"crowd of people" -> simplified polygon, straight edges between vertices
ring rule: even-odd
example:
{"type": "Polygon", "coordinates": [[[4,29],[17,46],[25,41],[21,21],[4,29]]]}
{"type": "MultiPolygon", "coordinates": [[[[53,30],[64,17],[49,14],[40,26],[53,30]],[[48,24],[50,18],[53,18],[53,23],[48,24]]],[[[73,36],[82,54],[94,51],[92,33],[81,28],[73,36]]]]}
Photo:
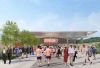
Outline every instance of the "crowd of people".
{"type": "Polygon", "coordinates": [[[93,61],[91,61],[96,59],[96,55],[95,57],[96,53],[96,47],[94,46],[90,46],[83,44],[80,48],[75,45],[70,45],[62,47],[58,46],[58,47],[45,46],[45,47],[38,46],[36,50],[37,60],[37,65],[40,66],[41,66],[42,62],[41,60],[43,60],[43,58],[48,66],[50,65],[50,60],[52,63],[51,59],[54,57],[58,58],[59,60],[61,56],[62,58],[63,56],[64,64],[67,65],[68,65],[68,60],[70,65],[71,66],[75,65],[73,64],[76,60],[77,57],[78,59],[78,55],[76,54],[81,53],[82,57],[84,60],[83,61],[83,65],[87,65],[85,64],[89,61],[91,65],[93,61]]]}
{"type": "Polygon", "coordinates": [[[30,46],[20,47],[12,47],[8,46],[10,47],[4,47],[2,51],[2,58],[4,62],[5,65],[6,63],[6,61],[9,60],[9,64],[11,64],[11,61],[14,57],[19,59],[21,62],[21,58],[23,58],[25,57],[23,56],[27,56],[24,58],[27,58],[28,58],[28,55],[34,55],[34,51],[35,49],[34,48],[30,46]]]}
{"type": "Polygon", "coordinates": [[[11,47],[6,48],[4,47],[2,51],[2,58],[4,62],[5,65],[8,58],[9,62],[10,65],[11,63],[12,56],[14,56],[20,59],[21,58],[23,59],[24,57],[22,56],[27,56],[24,58],[28,58],[28,55],[36,55],[37,57],[37,66],[41,66],[41,65],[44,59],[44,62],[48,65],[46,66],[50,66],[50,63],[53,61],[50,59],[54,58],[58,58],[59,59],[63,57],[63,61],[61,62],[64,62],[65,66],[66,65],[70,64],[68,65],[73,66],[75,61],[79,59],[76,59],[79,57],[78,54],[82,54],[81,55],[83,59],[83,65],[86,65],[88,61],[89,62],[90,62],[91,65],[93,62],[93,60],[96,60],[96,46],[92,45],[93,46],[88,46],[87,44],[83,44],[83,45],[79,47],[75,45],[56,46],[57,47],[51,46],[38,46],[35,48],[30,46],[20,47],[15,47],[11,48],[11,47]]]}

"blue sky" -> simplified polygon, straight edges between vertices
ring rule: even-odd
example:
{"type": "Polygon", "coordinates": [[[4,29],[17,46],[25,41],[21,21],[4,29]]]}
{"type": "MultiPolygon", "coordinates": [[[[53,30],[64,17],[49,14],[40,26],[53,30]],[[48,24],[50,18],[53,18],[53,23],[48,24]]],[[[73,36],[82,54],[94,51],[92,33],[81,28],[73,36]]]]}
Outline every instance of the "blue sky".
{"type": "Polygon", "coordinates": [[[92,36],[99,36],[100,34],[100,0],[0,0],[0,25],[1,29],[2,27],[5,23],[8,20],[12,20],[16,22],[21,30],[26,29],[26,30],[35,31],[98,31],[97,33],[92,36]]]}

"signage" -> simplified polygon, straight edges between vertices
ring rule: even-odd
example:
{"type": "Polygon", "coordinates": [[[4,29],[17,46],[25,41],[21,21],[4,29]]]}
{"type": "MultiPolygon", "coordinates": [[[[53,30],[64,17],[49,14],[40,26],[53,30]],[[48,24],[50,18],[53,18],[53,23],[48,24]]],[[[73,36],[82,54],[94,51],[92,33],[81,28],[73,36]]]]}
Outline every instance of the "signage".
{"type": "Polygon", "coordinates": [[[58,39],[46,38],[44,39],[44,43],[58,43],[58,39]]]}

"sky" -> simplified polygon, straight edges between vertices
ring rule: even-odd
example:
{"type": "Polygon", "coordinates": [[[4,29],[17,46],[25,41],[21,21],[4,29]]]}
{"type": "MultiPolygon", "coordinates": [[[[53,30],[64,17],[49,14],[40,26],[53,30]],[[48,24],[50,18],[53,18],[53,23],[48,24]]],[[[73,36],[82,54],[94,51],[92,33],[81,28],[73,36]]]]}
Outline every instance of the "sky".
{"type": "Polygon", "coordinates": [[[97,31],[96,33],[91,36],[100,36],[100,0],[0,0],[0,27],[1,29],[7,20],[15,21],[18,25],[20,29],[20,30],[24,30],[35,31],[45,31],[49,32],[64,31],[97,31]]]}

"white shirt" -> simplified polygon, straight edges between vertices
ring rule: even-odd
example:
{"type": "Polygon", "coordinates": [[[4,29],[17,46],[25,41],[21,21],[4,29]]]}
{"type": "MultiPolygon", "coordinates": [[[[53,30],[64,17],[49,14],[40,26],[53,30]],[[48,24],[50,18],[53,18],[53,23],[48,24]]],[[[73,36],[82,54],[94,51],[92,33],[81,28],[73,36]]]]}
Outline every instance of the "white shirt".
{"type": "Polygon", "coordinates": [[[5,48],[4,50],[3,48],[3,54],[7,53],[6,52],[5,48]]]}
{"type": "Polygon", "coordinates": [[[88,49],[87,47],[83,48],[82,49],[82,53],[85,54],[87,53],[88,49]]]}
{"type": "Polygon", "coordinates": [[[70,46],[68,49],[68,53],[75,53],[75,51],[73,47],[71,48],[70,46]]]}

